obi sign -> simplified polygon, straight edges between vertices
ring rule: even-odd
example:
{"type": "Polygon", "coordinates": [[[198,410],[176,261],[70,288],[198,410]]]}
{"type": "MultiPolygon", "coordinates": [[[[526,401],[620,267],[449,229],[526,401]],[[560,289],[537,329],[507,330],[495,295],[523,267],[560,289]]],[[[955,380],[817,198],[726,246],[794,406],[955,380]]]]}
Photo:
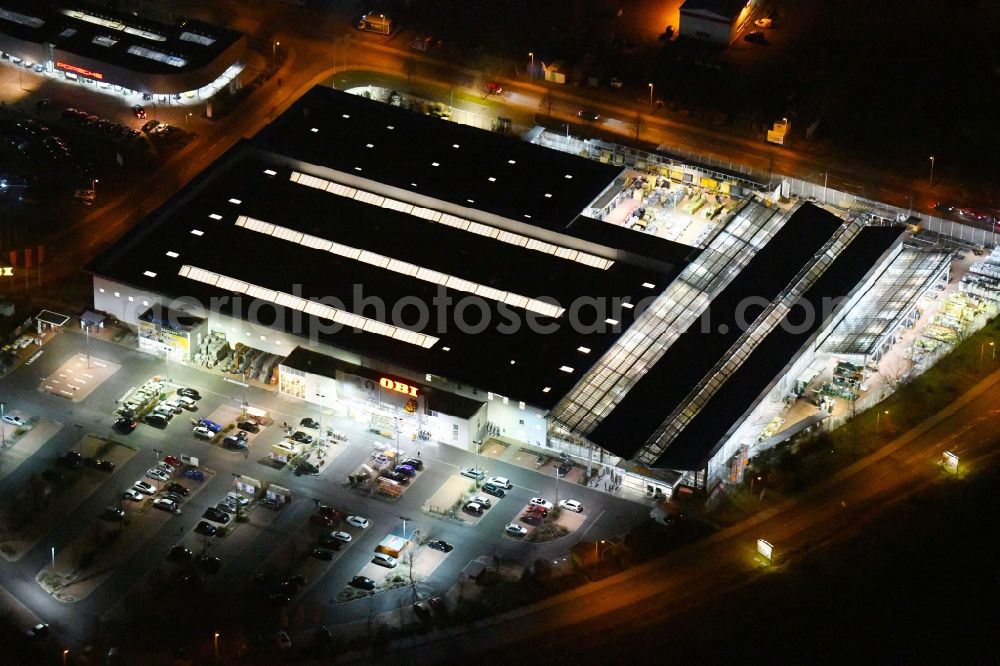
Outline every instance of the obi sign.
{"type": "Polygon", "coordinates": [[[380,387],[413,397],[417,397],[418,393],[418,388],[392,379],[383,377],[379,379],[380,387]]]}

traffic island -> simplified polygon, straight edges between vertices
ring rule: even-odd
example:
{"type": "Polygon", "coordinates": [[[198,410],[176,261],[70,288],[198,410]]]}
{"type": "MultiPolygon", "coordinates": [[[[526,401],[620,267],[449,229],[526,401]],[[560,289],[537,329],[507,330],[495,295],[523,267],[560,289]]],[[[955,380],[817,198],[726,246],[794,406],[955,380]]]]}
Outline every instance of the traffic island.
{"type": "Polygon", "coordinates": [[[484,511],[482,516],[474,516],[464,513],[462,509],[466,502],[465,498],[479,492],[478,484],[471,478],[457,474],[448,478],[420,509],[424,512],[436,517],[452,519],[467,525],[476,525],[488,511],[484,511]]]}
{"type": "Polygon", "coordinates": [[[586,517],[583,513],[578,513],[564,510],[556,506],[537,528],[528,535],[527,540],[536,543],[551,541],[568,535],[579,528],[585,521],[586,517]]]}

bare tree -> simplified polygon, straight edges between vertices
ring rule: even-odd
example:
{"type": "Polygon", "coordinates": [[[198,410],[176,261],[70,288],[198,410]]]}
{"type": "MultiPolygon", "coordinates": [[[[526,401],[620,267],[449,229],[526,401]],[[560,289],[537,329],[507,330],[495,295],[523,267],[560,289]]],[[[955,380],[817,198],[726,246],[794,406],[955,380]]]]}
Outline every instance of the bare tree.
{"type": "Polygon", "coordinates": [[[884,382],[894,393],[912,380],[912,365],[907,361],[898,359],[892,362],[884,364],[884,368],[880,368],[879,372],[884,382]]]}

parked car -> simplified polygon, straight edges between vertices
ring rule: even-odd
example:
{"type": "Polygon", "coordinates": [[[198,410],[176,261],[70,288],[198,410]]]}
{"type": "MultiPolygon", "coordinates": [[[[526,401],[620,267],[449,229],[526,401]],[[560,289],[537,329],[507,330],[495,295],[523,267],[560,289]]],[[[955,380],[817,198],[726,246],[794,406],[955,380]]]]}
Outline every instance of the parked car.
{"type": "Polygon", "coordinates": [[[130,418],[118,418],[114,425],[114,429],[120,433],[127,434],[133,431],[137,427],[137,422],[130,418]]]}
{"type": "Polygon", "coordinates": [[[44,480],[50,483],[57,484],[61,484],[66,481],[66,477],[61,473],[55,470],[49,469],[42,472],[41,477],[44,480]]]}
{"type": "Polygon", "coordinates": [[[282,507],[276,500],[269,498],[263,498],[258,504],[258,506],[269,509],[274,511],[278,510],[282,507]]]}
{"type": "MultiPolygon", "coordinates": [[[[227,448],[238,450],[243,450],[249,448],[246,440],[233,435],[226,435],[223,440],[223,445],[227,448]]],[[[212,436],[210,432],[208,436],[212,436]]]]}
{"type": "Polygon", "coordinates": [[[346,522],[351,525],[359,528],[364,529],[368,528],[370,523],[368,519],[360,516],[352,515],[346,518],[346,522]]]}
{"type": "Polygon", "coordinates": [[[124,491],[122,497],[129,500],[139,502],[143,500],[144,496],[134,488],[129,488],[124,491]]]}
{"type": "Polygon", "coordinates": [[[330,535],[322,535],[317,538],[316,545],[319,547],[325,548],[336,551],[340,551],[344,547],[344,542],[334,538],[330,535]]]}
{"type": "Polygon", "coordinates": [[[207,428],[203,426],[199,425],[194,427],[192,433],[197,437],[206,439],[210,439],[214,436],[212,431],[207,428]]]}
{"type": "Polygon", "coordinates": [[[193,552],[181,545],[175,545],[168,552],[166,558],[168,561],[177,562],[186,562],[191,560],[193,556],[193,552]]]}
{"type": "Polygon", "coordinates": [[[180,407],[189,411],[193,411],[197,410],[197,403],[195,399],[190,397],[181,395],[176,397],[174,403],[180,407]]]}
{"type": "Polygon", "coordinates": [[[223,524],[227,524],[231,519],[230,515],[223,511],[214,507],[209,507],[204,512],[202,517],[210,521],[223,524]]]}
{"type": "Polygon", "coordinates": [[[535,526],[539,525],[543,521],[543,517],[536,513],[531,512],[527,512],[520,517],[521,521],[527,524],[535,526]]]}
{"type": "Polygon", "coordinates": [[[174,467],[169,463],[165,461],[160,461],[156,467],[161,470],[167,474],[171,475],[176,471],[174,467]]]}
{"type": "Polygon", "coordinates": [[[375,564],[388,568],[395,568],[398,563],[396,558],[380,552],[376,552],[371,561],[375,564]]]}
{"type": "Polygon", "coordinates": [[[219,423],[210,420],[205,418],[203,418],[198,421],[198,425],[206,428],[212,432],[217,433],[221,431],[222,427],[219,423]]]}
{"type": "Polygon", "coordinates": [[[156,491],[155,487],[151,484],[142,480],[134,482],[133,487],[134,489],[146,495],[153,495],[156,491]]]}
{"type": "Polygon", "coordinates": [[[238,493],[234,492],[228,492],[225,498],[232,500],[236,502],[241,506],[246,506],[250,503],[250,499],[238,493]]]}
{"type": "Polygon", "coordinates": [[[531,514],[537,515],[542,518],[546,517],[548,514],[548,510],[543,507],[534,505],[530,505],[526,508],[525,512],[531,514]]]}
{"type": "Polygon", "coordinates": [[[190,388],[185,387],[181,387],[177,389],[177,395],[189,398],[195,400],[201,400],[201,395],[197,390],[190,388]]]}
{"type": "Polygon", "coordinates": [[[161,496],[173,501],[179,505],[185,500],[180,494],[170,492],[166,492],[161,496]]]}
{"type": "Polygon", "coordinates": [[[25,421],[19,416],[9,414],[5,414],[2,418],[4,423],[18,427],[22,427],[25,425],[25,421]]]}
{"type": "Polygon", "coordinates": [[[347,583],[351,586],[360,589],[370,591],[375,589],[376,585],[375,581],[370,578],[363,576],[355,576],[347,583]]]}
{"type": "Polygon", "coordinates": [[[345,542],[349,542],[352,540],[352,536],[348,533],[343,531],[335,531],[330,534],[332,538],[345,542]]]}
{"type": "Polygon", "coordinates": [[[411,457],[406,459],[400,463],[404,465],[408,465],[412,467],[418,471],[422,471],[424,466],[424,462],[420,459],[411,457]]]}
{"type": "Polygon", "coordinates": [[[481,490],[486,493],[498,498],[504,497],[506,493],[504,489],[492,483],[487,483],[482,486],[481,490]]]}
{"type": "Polygon", "coordinates": [[[494,476],[489,479],[488,483],[492,484],[506,490],[512,489],[513,485],[508,478],[504,477],[494,476]]]}
{"type": "Polygon", "coordinates": [[[322,527],[331,528],[335,526],[335,520],[329,517],[319,514],[313,514],[310,518],[310,522],[315,525],[318,525],[322,527]]]}
{"type": "Polygon", "coordinates": [[[200,470],[196,469],[189,469],[184,472],[184,476],[189,479],[196,481],[203,481],[205,477],[204,473],[200,470]]]}
{"type": "Polygon", "coordinates": [[[384,469],[379,472],[379,476],[385,478],[389,479],[401,485],[407,484],[409,481],[409,476],[405,475],[405,474],[387,469],[384,469]]]}
{"type": "Polygon", "coordinates": [[[166,427],[169,422],[168,418],[160,414],[154,413],[150,413],[145,416],[145,422],[148,424],[161,429],[166,427]]]}
{"type": "Polygon", "coordinates": [[[485,476],[485,472],[483,469],[476,467],[472,468],[463,468],[460,473],[464,476],[478,480],[482,480],[485,476]]]}
{"type": "Polygon", "coordinates": [[[151,468],[153,469],[148,469],[145,475],[148,478],[154,479],[158,481],[164,482],[168,481],[170,477],[164,470],[157,468],[151,468]]]}
{"type": "Polygon", "coordinates": [[[39,640],[46,637],[49,633],[49,625],[46,623],[38,623],[26,631],[26,635],[33,640],[39,640]]]}
{"type": "Polygon", "coordinates": [[[153,506],[158,509],[176,514],[180,514],[181,510],[177,502],[167,498],[158,498],[153,500],[153,506]]]}
{"type": "Polygon", "coordinates": [[[158,126],[161,124],[157,119],[152,119],[143,124],[141,128],[142,132],[149,133],[158,126]]]}
{"type": "Polygon", "coordinates": [[[306,417],[300,420],[300,426],[312,429],[319,429],[320,427],[319,422],[309,417],[306,417]]]}
{"type": "Polygon", "coordinates": [[[406,464],[396,465],[394,472],[399,473],[406,475],[408,477],[413,477],[416,473],[416,469],[410,465],[406,464]]]}
{"type": "Polygon", "coordinates": [[[197,533],[207,536],[213,536],[217,534],[218,528],[206,521],[200,521],[194,530],[197,533]]]}
{"type": "Polygon", "coordinates": [[[757,31],[753,31],[746,34],[743,39],[745,41],[762,45],[768,45],[769,43],[766,38],[764,32],[759,30],[757,31]]]}
{"type": "Polygon", "coordinates": [[[584,120],[591,121],[597,121],[600,117],[599,113],[591,109],[580,109],[577,113],[578,117],[584,120]]]}
{"type": "Polygon", "coordinates": [[[60,464],[70,469],[76,469],[81,465],[82,459],[82,455],[76,451],[68,451],[59,458],[60,464]]]}
{"type": "Polygon", "coordinates": [[[483,514],[484,510],[483,506],[475,502],[467,502],[463,507],[463,511],[472,515],[479,516],[483,514]]]}
{"type": "Polygon", "coordinates": [[[479,504],[485,509],[491,508],[491,501],[489,498],[479,495],[471,497],[470,502],[479,504]]]}
{"type": "Polygon", "coordinates": [[[553,508],[553,504],[547,500],[543,498],[535,497],[530,500],[529,504],[542,507],[548,510],[553,508]]]}
{"type": "Polygon", "coordinates": [[[123,520],[125,516],[125,509],[115,506],[109,506],[105,508],[102,518],[106,520],[117,521],[123,520]]]}
{"type": "Polygon", "coordinates": [[[238,429],[244,431],[252,433],[258,433],[260,430],[260,426],[256,422],[248,421],[242,421],[237,424],[238,429]]]}
{"type": "Polygon", "coordinates": [[[447,553],[453,551],[453,546],[447,542],[443,540],[433,540],[428,543],[428,546],[432,549],[447,553]]]}
{"type": "Polygon", "coordinates": [[[335,555],[334,551],[327,548],[321,548],[317,547],[312,549],[311,556],[317,559],[327,561],[331,561],[335,555]]]}
{"type": "Polygon", "coordinates": [[[292,440],[306,445],[311,444],[314,440],[313,436],[310,435],[301,431],[296,431],[291,438],[292,440]]]}
{"type": "Polygon", "coordinates": [[[560,508],[577,513],[581,513],[583,510],[583,506],[579,501],[575,500],[561,500],[559,503],[560,508]]]}
{"type": "Polygon", "coordinates": [[[116,466],[113,462],[106,460],[88,457],[83,459],[87,465],[101,471],[112,472],[116,466]]]}
{"type": "Polygon", "coordinates": [[[527,529],[522,526],[518,525],[514,523],[509,523],[505,528],[505,532],[513,536],[523,536],[527,533],[527,529]]]}
{"type": "Polygon", "coordinates": [[[172,455],[168,455],[164,457],[162,462],[177,467],[178,467],[183,463],[179,457],[172,455]]]}
{"type": "Polygon", "coordinates": [[[321,515],[326,516],[330,518],[341,518],[344,516],[345,512],[337,509],[334,507],[326,505],[320,505],[317,509],[317,513],[321,515]]]}
{"type": "Polygon", "coordinates": [[[207,573],[214,574],[218,573],[221,567],[221,561],[218,557],[202,555],[197,559],[197,563],[200,568],[207,573]]]}

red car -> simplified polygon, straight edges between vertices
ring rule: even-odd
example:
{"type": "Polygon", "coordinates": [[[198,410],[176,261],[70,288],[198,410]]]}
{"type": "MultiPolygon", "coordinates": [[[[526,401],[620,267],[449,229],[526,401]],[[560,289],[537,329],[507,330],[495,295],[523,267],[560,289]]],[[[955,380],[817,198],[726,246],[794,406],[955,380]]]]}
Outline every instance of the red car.
{"type": "Polygon", "coordinates": [[[143,119],[147,117],[146,109],[140,105],[134,105],[131,109],[135,117],[139,119],[143,119]]]}
{"type": "Polygon", "coordinates": [[[311,516],[310,521],[312,524],[322,526],[320,527],[330,528],[334,527],[335,521],[328,517],[318,513],[311,516]]]}
{"type": "Polygon", "coordinates": [[[494,82],[487,82],[483,87],[484,92],[487,96],[490,95],[501,95],[503,92],[503,88],[498,83],[494,82]]]}
{"type": "Polygon", "coordinates": [[[333,507],[329,506],[322,505],[317,509],[317,514],[331,519],[338,519],[342,517],[343,513],[333,507]]]}
{"type": "Polygon", "coordinates": [[[181,466],[182,462],[177,456],[169,455],[164,457],[162,462],[164,462],[170,465],[177,467],[181,466]]]}
{"type": "Polygon", "coordinates": [[[540,506],[532,505],[527,507],[526,512],[532,514],[536,514],[543,518],[547,516],[548,510],[540,506]]]}

